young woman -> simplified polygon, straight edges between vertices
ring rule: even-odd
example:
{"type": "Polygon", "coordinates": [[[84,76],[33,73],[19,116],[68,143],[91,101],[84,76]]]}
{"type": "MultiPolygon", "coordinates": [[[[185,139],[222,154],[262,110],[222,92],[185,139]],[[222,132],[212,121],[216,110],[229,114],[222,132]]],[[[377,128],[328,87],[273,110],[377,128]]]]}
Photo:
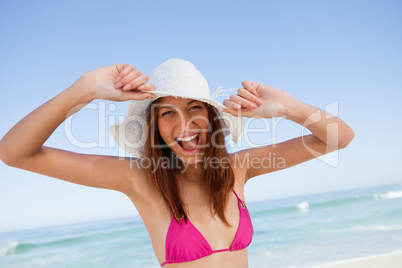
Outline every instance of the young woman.
{"type": "Polygon", "coordinates": [[[189,62],[178,59],[171,59],[161,64],[152,72],[149,83],[147,75],[127,63],[99,68],[84,74],[70,87],[32,112],[11,129],[0,142],[0,157],[5,164],[82,185],[117,190],[128,196],[137,209],[147,229],[158,261],[164,267],[248,267],[247,248],[252,239],[253,227],[244,197],[244,185],[250,178],[293,166],[347,146],[355,136],[353,130],[339,118],[298,100],[287,93],[276,88],[245,80],[241,88],[221,105],[211,98],[207,82],[200,72],[189,62]],[[132,100],[126,119],[121,123],[111,127],[111,133],[120,146],[135,157],[131,158],[81,154],[42,146],[54,130],[67,118],[94,99],[104,99],[114,101],[132,100]],[[284,117],[308,128],[312,134],[277,144],[248,149],[230,154],[226,151],[224,137],[231,134],[236,143],[240,138],[243,125],[242,117],[261,118],[284,117]],[[282,159],[278,165],[266,165],[265,158],[270,154],[282,159]],[[330,132],[326,125],[337,123],[338,132],[330,132]]]}

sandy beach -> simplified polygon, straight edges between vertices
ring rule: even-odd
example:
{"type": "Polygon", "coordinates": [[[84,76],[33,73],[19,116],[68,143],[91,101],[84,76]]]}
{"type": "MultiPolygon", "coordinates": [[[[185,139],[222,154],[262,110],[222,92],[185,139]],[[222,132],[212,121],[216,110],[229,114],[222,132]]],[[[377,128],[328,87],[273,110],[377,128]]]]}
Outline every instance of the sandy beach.
{"type": "Polygon", "coordinates": [[[386,254],[366,257],[353,259],[350,260],[331,263],[315,266],[309,268],[363,268],[361,267],[368,268],[398,268],[402,267],[402,252],[396,252],[394,253],[386,254]]]}

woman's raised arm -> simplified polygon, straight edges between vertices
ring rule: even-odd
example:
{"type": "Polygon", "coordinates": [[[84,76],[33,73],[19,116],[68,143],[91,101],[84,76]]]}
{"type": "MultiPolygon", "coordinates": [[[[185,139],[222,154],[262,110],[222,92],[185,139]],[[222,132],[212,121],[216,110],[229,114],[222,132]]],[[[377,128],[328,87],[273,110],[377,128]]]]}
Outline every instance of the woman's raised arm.
{"type": "MultiPolygon", "coordinates": [[[[120,191],[126,194],[134,194],[130,191],[136,191],[132,184],[131,177],[144,177],[145,172],[132,163],[133,159],[123,159],[111,156],[81,154],[43,146],[44,143],[54,131],[62,122],[94,99],[103,99],[115,101],[140,100],[155,96],[147,92],[141,92],[136,88],[140,87],[144,91],[151,91],[155,88],[150,84],[145,84],[148,80],[148,76],[127,64],[117,64],[112,66],[102,67],[86,73],[79,78],[75,83],[52,99],[42,105],[29,114],[14,126],[0,141],[0,158],[5,164],[74,183],[93,187],[109,189],[120,191]],[[128,84],[132,89],[126,90],[128,84]]],[[[139,179],[137,186],[146,183],[143,179],[139,179]]]]}
{"type": "Polygon", "coordinates": [[[224,104],[227,108],[222,110],[235,116],[244,116],[252,118],[265,118],[282,117],[293,121],[309,129],[313,133],[308,135],[292,139],[278,144],[268,145],[245,149],[235,153],[237,160],[236,164],[241,163],[242,166],[246,165],[246,179],[240,183],[245,184],[250,178],[279,170],[282,170],[340,149],[346,148],[350,142],[354,139],[355,134],[351,127],[339,118],[325,111],[302,102],[296,99],[288,93],[271,86],[263,85],[256,82],[243,81],[243,88],[238,89],[238,94],[232,94],[229,100],[224,100],[224,104]]]}

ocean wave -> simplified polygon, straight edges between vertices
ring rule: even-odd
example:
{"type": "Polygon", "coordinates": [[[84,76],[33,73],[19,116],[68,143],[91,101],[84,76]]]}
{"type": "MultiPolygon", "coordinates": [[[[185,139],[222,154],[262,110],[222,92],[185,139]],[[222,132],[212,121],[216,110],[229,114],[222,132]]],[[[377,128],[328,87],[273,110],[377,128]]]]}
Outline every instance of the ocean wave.
{"type": "Polygon", "coordinates": [[[48,247],[65,246],[69,244],[78,244],[87,240],[100,239],[108,239],[112,237],[116,236],[116,234],[130,232],[130,235],[136,228],[119,228],[121,229],[116,229],[100,231],[85,232],[76,234],[67,234],[56,237],[50,239],[46,237],[46,240],[38,240],[34,242],[25,243],[21,243],[17,241],[9,242],[8,246],[0,247],[0,256],[23,253],[27,251],[41,247],[48,247]]]}
{"type": "Polygon", "coordinates": [[[374,194],[374,198],[380,198],[389,199],[402,198],[402,191],[390,191],[384,194],[374,194]]]}
{"type": "Polygon", "coordinates": [[[402,225],[370,225],[364,226],[360,225],[353,228],[354,230],[362,232],[371,231],[393,231],[402,230],[402,225]]]}
{"type": "Polygon", "coordinates": [[[310,207],[308,202],[304,201],[304,202],[299,203],[295,205],[299,210],[306,211],[304,210],[309,210],[309,206],[310,207]]]}
{"type": "Polygon", "coordinates": [[[16,249],[19,244],[17,241],[12,241],[14,242],[9,242],[9,244],[3,247],[0,247],[0,257],[2,256],[14,254],[16,249]]]}
{"type": "Polygon", "coordinates": [[[265,256],[269,256],[273,254],[272,253],[271,251],[265,251],[264,254],[265,256]]]}
{"type": "Polygon", "coordinates": [[[341,206],[370,200],[375,199],[391,199],[402,198],[402,191],[388,191],[390,192],[379,194],[374,194],[356,195],[351,197],[347,197],[338,199],[327,200],[313,203],[308,201],[298,202],[294,204],[286,206],[280,207],[276,207],[266,208],[259,210],[255,211],[251,210],[251,214],[255,217],[260,217],[272,214],[279,214],[297,212],[297,211],[302,212],[307,211],[312,209],[316,209],[341,206]]]}
{"type": "Polygon", "coordinates": [[[251,214],[255,217],[264,216],[271,214],[279,214],[295,212],[300,211],[298,212],[303,212],[307,211],[311,209],[318,209],[322,208],[333,207],[359,202],[365,201],[373,198],[373,196],[357,196],[348,198],[323,201],[322,202],[310,203],[306,201],[296,203],[292,205],[288,206],[273,208],[267,208],[262,210],[256,211],[251,210],[251,214]]]}

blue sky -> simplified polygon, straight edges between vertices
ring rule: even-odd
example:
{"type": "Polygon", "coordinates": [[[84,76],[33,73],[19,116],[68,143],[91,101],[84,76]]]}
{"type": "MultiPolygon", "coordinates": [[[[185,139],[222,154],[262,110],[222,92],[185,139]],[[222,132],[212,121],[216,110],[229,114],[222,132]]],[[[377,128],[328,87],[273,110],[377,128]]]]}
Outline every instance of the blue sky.
{"type": "MultiPolygon", "coordinates": [[[[0,138],[26,115],[67,88],[84,73],[99,67],[122,62],[131,64],[149,74],[157,65],[170,58],[180,58],[191,61],[207,77],[212,93],[220,86],[227,88],[239,88],[243,80],[251,80],[276,87],[288,92],[301,101],[323,109],[327,106],[355,130],[356,137],[348,148],[288,169],[254,178],[247,183],[245,193],[247,201],[251,201],[375,186],[402,182],[400,149],[402,82],[402,4],[398,1],[284,1],[155,1],[0,1],[0,91],[0,138]]],[[[7,166],[0,162],[0,231],[137,215],[136,210],[127,197],[118,192],[81,186],[7,166]]],[[[108,131],[108,125],[119,121],[126,113],[128,102],[113,102],[94,100],[91,109],[87,107],[77,113],[72,120],[73,136],[84,142],[98,142],[98,147],[86,149],[78,148],[65,135],[65,124],[61,125],[46,142],[47,146],[83,153],[117,155],[118,151],[108,131]]],[[[272,132],[250,134],[249,138],[258,146],[287,140],[301,135],[303,127],[287,120],[282,120],[277,125],[276,137],[272,132]]],[[[272,127],[272,120],[250,122],[249,128],[263,128],[265,123],[272,127]]],[[[236,149],[248,148],[244,141],[242,147],[236,149]]]]}

